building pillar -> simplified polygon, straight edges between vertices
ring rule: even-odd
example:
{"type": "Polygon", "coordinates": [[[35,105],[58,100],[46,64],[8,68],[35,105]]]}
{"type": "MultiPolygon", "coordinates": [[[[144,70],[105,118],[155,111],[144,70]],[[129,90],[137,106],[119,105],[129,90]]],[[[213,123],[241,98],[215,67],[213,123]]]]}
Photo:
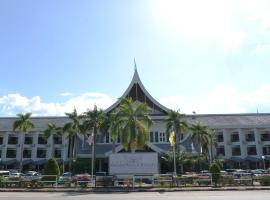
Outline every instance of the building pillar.
{"type": "Polygon", "coordinates": [[[33,139],[32,146],[31,159],[34,161],[38,160],[37,159],[37,154],[38,140],[39,134],[40,133],[36,132],[34,134],[33,132],[32,141],[33,139]]]}
{"type": "Polygon", "coordinates": [[[230,136],[230,132],[226,129],[223,129],[222,133],[223,131],[224,145],[225,155],[225,159],[229,159],[232,155],[231,140],[230,136]]]}
{"type": "Polygon", "coordinates": [[[260,159],[263,154],[262,151],[262,145],[263,147],[261,139],[261,135],[260,131],[256,128],[254,128],[255,140],[257,154],[259,157],[260,159]]]}
{"type": "Polygon", "coordinates": [[[19,133],[17,134],[18,138],[18,144],[16,146],[16,158],[19,162],[21,158],[21,155],[24,154],[20,152],[24,150],[23,148],[22,150],[22,147],[24,139],[24,135],[23,133],[19,133]]]}
{"type": "Polygon", "coordinates": [[[7,132],[3,135],[3,139],[2,150],[1,157],[2,161],[6,160],[6,156],[8,143],[9,132],[7,132]]]}
{"type": "Polygon", "coordinates": [[[247,146],[246,137],[245,133],[243,129],[238,129],[239,137],[240,146],[241,154],[241,158],[246,158],[247,156],[247,146]]]}

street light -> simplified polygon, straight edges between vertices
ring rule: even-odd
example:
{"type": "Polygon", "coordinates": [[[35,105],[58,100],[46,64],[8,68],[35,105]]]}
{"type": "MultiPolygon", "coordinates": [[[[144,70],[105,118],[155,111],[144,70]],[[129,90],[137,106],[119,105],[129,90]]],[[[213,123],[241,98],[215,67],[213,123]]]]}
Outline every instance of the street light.
{"type": "Polygon", "coordinates": [[[265,171],[265,156],[263,154],[262,158],[263,164],[263,168],[265,171]]]}

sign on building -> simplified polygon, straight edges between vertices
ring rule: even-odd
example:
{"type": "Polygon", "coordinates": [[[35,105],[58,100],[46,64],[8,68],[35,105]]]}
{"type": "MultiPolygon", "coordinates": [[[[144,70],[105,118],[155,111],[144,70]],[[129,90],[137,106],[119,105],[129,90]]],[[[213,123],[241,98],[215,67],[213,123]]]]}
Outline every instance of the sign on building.
{"type": "Polygon", "coordinates": [[[158,163],[158,154],[156,153],[120,153],[116,154],[111,154],[109,158],[109,174],[113,175],[116,174],[124,174],[143,175],[147,175],[156,174],[159,172],[158,163]]]}

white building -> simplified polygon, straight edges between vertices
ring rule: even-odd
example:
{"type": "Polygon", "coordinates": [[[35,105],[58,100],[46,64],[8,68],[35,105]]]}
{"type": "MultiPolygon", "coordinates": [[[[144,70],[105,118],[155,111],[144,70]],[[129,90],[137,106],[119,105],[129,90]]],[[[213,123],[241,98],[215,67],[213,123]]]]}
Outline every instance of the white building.
{"type": "MultiPolygon", "coordinates": [[[[186,119],[189,124],[200,122],[216,130],[218,144],[214,152],[216,157],[223,159],[228,167],[234,167],[257,168],[262,167],[262,157],[265,161],[270,160],[270,114],[214,114],[210,115],[207,114],[203,115],[186,115],[186,119]]],[[[34,165],[38,168],[45,163],[45,161],[51,157],[53,149],[55,156],[60,164],[68,160],[68,139],[66,135],[54,138],[55,147],[51,147],[53,138],[49,138],[46,142],[41,135],[43,130],[47,128],[47,123],[51,122],[58,126],[62,126],[69,121],[67,117],[33,117],[32,121],[37,128],[25,136],[23,163],[24,166],[34,165]]],[[[150,131],[150,141],[147,146],[146,151],[152,151],[160,153],[166,153],[170,147],[164,121],[168,109],[156,101],[143,86],[136,69],[133,78],[129,86],[121,97],[132,97],[134,100],[147,103],[151,110],[149,114],[155,122],[150,131]]],[[[15,168],[20,158],[20,147],[23,134],[14,133],[12,130],[13,123],[16,118],[0,118],[0,150],[1,160],[0,165],[4,168],[15,168]]],[[[98,166],[98,171],[108,171],[108,158],[112,151],[112,145],[110,136],[99,135],[97,139],[96,155],[98,166]]],[[[77,158],[91,158],[91,148],[85,141],[84,136],[79,136],[77,147],[77,158]]],[[[191,153],[200,149],[196,143],[192,144],[189,139],[190,134],[184,134],[181,144],[187,152],[191,153]]],[[[120,102],[118,101],[110,107],[104,111],[109,112],[118,106],[120,102]]],[[[116,152],[122,152],[123,148],[118,139],[116,148],[116,152]]]]}

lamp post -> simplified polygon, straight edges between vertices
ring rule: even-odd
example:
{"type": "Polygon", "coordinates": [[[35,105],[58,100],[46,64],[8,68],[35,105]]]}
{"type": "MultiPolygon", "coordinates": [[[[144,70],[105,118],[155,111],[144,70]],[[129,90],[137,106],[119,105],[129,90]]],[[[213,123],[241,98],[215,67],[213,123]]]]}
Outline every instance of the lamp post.
{"type": "Polygon", "coordinates": [[[263,166],[264,171],[265,169],[265,156],[263,154],[262,158],[263,166]]]}

